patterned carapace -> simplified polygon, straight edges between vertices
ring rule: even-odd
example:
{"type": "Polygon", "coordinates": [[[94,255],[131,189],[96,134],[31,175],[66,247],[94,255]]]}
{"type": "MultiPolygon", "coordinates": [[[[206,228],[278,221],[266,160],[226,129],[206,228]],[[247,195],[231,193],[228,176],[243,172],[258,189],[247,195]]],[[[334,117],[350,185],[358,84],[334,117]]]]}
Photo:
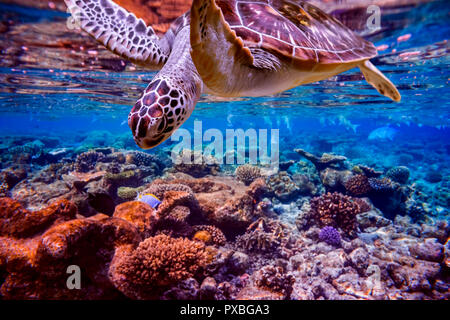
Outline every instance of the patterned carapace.
{"type": "Polygon", "coordinates": [[[318,63],[339,63],[371,58],[376,56],[376,50],[373,44],[358,36],[337,20],[315,7],[305,2],[296,2],[285,0],[216,0],[216,4],[221,10],[226,21],[238,37],[242,38],[245,46],[251,48],[258,47],[278,53],[287,57],[307,61],[314,61],[318,63]]]}

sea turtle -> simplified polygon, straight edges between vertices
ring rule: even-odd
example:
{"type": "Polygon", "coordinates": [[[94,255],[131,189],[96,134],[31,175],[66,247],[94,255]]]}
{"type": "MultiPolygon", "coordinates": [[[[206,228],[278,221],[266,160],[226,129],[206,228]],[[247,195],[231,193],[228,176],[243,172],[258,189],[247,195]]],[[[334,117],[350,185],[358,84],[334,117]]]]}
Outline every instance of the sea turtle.
{"type": "Polygon", "coordinates": [[[151,27],[146,25],[143,21],[110,0],[64,0],[73,16],[79,20],[81,27],[110,50],[135,63],[154,69],[161,69],[149,84],[130,112],[128,122],[136,142],[142,148],[152,148],[164,141],[190,116],[202,92],[226,97],[271,95],[300,85],[325,79],[358,66],[368,82],[382,94],[396,101],[400,101],[400,95],[396,88],[369,60],[377,55],[374,45],[355,34],[340,22],[309,3],[290,0],[194,0],[190,11],[176,19],[163,37],[159,38],[151,27]]]}

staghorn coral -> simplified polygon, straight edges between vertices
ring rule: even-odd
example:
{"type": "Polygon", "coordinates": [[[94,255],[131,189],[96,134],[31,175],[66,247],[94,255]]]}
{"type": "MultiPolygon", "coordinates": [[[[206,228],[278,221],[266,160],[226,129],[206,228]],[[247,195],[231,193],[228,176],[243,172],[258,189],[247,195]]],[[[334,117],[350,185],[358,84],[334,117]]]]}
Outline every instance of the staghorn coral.
{"type": "Polygon", "coordinates": [[[193,226],[193,237],[194,239],[202,241],[207,244],[214,244],[220,246],[224,245],[226,243],[226,239],[222,231],[216,227],[211,225],[195,225],[197,226],[193,226]]]}
{"type": "Polygon", "coordinates": [[[238,180],[242,181],[245,185],[249,185],[256,179],[260,177],[261,177],[261,170],[259,167],[247,164],[238,167],[235,171],[235,175],[238,180]]]}
{"type": "Polygon", "coordinates": [[[356,235],[356,230],[357,226],[356,215],[360,212],[360,208],[353,198],[349,197],[337,192],[329,193],[324,194],[319,197],[311,198],[310,203],[311,208],[310,211],[311,218],[321,227],[330,226],[342,229],[345,234],[352,237],[356,235]]]}
{"type": "Polygon", "coordinates": [[[159,287],[166,287],[177,283],[185,279],[195,276],[208,263],[208,254],[203,243],[182,238],[174,238],[164,235],[159,235],[145,239],[137,247],[129,246],[123,246],[118,249],[111,264],[109,275],[110,278],[117,288],[127,296],[134,299],[143,299],[153,297],[159,287]]]}
{"type": "Polygon", "coordinates": [[[94,169],[97,163],[103,161],[105,157],[103,153],[98,152],[94,151],[87,151],[89,152],[84,152],[78,155],[75,162],[74,167],[76,171],[81,172],[87,172],[94,169]]]}
{"type": "Polygon", "coordinates": [[[386,177],[390,179],[395,182],[402,184],[406,184],[409,178],[410,174],[410,170],[405,166],[398,166],[389,169],[386,174],[386,177]]]}
{"type": "Polygon", "coordinates": [[[330,245],[336,246],[336,247],[340,246],[341,242],[341,237],[339,232],[333,227],[329,226],[326,226],[321,229],[319,233],[319,237],[320,241],[323,241],[330,245]]]}
{"type": "Polygon", "coordinates": [[[359,175],[355,175],[349,179],[347,181],[345,184],[345,188],[348,194],[352,196],[357,196],[359,197],[368,195],[371,191],[372,189],[370,185],[367,177],[363,174],[357,174],[359,175]]]}

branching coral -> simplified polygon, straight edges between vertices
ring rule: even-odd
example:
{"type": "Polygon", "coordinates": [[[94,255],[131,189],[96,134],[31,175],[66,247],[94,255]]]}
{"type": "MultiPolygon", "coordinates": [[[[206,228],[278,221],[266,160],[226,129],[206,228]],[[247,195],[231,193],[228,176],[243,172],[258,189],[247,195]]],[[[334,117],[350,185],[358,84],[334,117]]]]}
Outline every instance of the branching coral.
{"type": "Polygon", "coordinates": [[[247,164],[238,167],[235,171],[235,175],[238,180],[242,181],[245,185],[249,185],[256,179],[260,177],[261,177],[261,171],[259,167],[247,164]]]}
{"type": "Polygon", "coordinates": [[[136,298],[140,299],[152,297],[156,292],[157,287],[166,287],[188,278],[193,277],[208,263],[208,254],[203,243],[181,238],[174,238],[164,235],[156,235],[158,236],[148,238],[142,242],[135,248],[131,246],[123,246],[117,252],[112,262],[109,275],[115,286],[127,296],[131,298],[136,298]]]}
{"type": "Polygon", "coordinates": [[[311,199],[310,204],[311,207],[310,212],[311,217],[320,227],[329,226],[338,227],[344,231],[348,236],[355,236],[357,226],[356,219],[356,215],[360,212],[360,208],[357,202],[352,198],[337,192],[332,193],[327,193],[315,198],[311,199]]]}
{"type": "Polygon", "coordinates": [[[363,174],[359,174],[350,178],[345,184],[345,186],[347,193],[353,196],[365,196],[369,194],[372,189],[370,185],[367,177],[363,174]]]}

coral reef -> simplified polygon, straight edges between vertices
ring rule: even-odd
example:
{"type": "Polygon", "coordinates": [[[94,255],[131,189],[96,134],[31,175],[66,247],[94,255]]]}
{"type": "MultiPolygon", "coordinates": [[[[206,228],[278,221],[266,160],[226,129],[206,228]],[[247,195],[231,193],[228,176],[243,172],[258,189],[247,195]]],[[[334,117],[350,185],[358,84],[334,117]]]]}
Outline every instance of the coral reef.
{"type": "Polygon", "coordinates": [[[236,178],[241,181],[246,185],[250,185],[254,180],[261,177],[261,170],[259,167],[247,164],[240,166],[236,168],[235,173],[236,178]]]}
{"type": "Polygon", "coordinates": [[[108,147],[116,142],[112,134],[100,131],[91,136],[80,134],[75,147],[59,148],[60,142],[45,138],[23,137],[12,142],[15,154],[10,156],[6,147],[0,148],[3,169],[0,175],[0,299],[340,299],[450,299],[450,258],[447,183],[448,172],[421,155],[419,149],[394,157],[395,161],[379,163],[366,158],[362,150],[355,150],[354,141],[330,143],[324,140],[312,143],[314,150],[333,152],[349,150],[360,158],[353,160],[339,155],[325,154],[319,157],[305,151],[287,152],[282,155],[281,171],[276,173],[248,165],[238,167],[233,175],[234,166],[223,166],[220,172],[218,164],[189,164],[170,165],[161,151],[159,155],[108,147]],[[81,273],[81,290],[68,290],[67,285],[69,266],[79,266],[81,273]],[[143,194],[153,194],[162,202],[154,208],[136,197],[143,194]],[[439,177],[427,177],[428,172],[439,172],[439,177]],[[419,168],[416,162],[419,156],[424,163],[419,168]],[[396,166],[404,162],[408,167],[396,166]],[[300,156],[309,160],[298,161],[300,156]]]}

